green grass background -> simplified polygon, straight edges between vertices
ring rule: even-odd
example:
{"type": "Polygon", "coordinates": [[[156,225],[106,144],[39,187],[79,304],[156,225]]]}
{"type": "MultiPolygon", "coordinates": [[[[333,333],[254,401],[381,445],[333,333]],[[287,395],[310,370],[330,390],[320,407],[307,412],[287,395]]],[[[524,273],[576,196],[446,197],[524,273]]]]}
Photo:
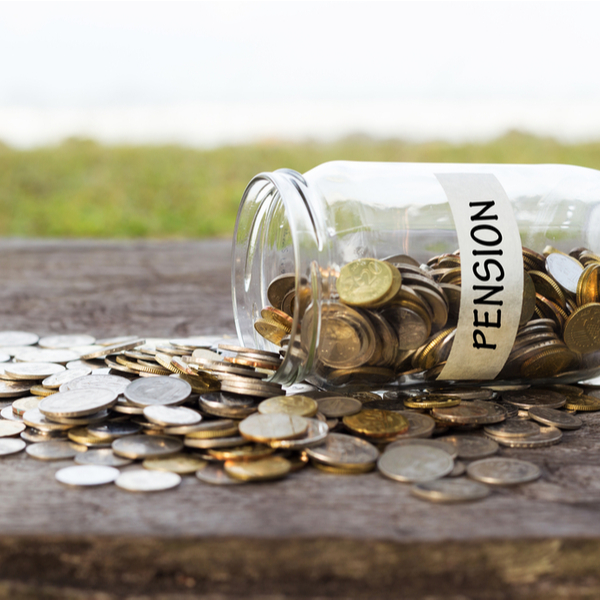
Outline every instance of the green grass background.
{"type": "Polygon", "coordinates": [[[177,146],[104,146],[88,140],[68,140],[57,146],[21,151],[0,144],[0,236],[133,238],[192,238],[232,234],[240,198],[249,180],[258,173],[285,167],[304,172],[321,163],[332,160],[530,163],[563,163],[600,168],[600,142],[569,145],[516,132],[511,132],[495,140],[485,143],[454,144],[437,142],[415,144],[396,140],[376,141],[359,135],[332,143],[268,143],[203,150],[177,146]]]}

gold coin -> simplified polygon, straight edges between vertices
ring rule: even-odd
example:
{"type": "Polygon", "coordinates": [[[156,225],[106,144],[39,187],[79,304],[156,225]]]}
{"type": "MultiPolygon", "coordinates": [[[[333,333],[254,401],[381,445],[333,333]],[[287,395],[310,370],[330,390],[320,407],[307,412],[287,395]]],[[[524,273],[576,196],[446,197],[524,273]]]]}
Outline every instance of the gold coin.
{"type": "Polygon", "coordinates": [[[399,414],[391,411],[376,409],[364,409],[356,414],[343,417],[343,423],[347,428],[356,433],[370,437],[377,438],[384,438],[403,433],[409,429],[409,423],[406,418],[399,414]]]}
{"type": "Polygon", "coordinates": [[[239,422],[239,431],[242,436],[247,439],[258,442],[268,442],[272,440],[289,439],[301,438],[307,432],[309,422],[303,417],[297,415],[275,414],[264,414],[256,413],[239,422]]]}
{"type": "Polygon", "coordinates": [[[532,318],[536,304],[536,291],[534,283],[531,277],[527,271],[523,271],[524,276],[523,283],[523,298],[521,310],[521,315],[519,323],[520,326],[524,325],[532,318]]]}
{"type": "Polygon", "coordinates": [[[522,253],[525,261],[525,259],[532,264],[534,268],[530,270],[544,271],[545,267],[545,256],[525,247],[522,247],[522,253]]]}
{"type": "Polygon", "coordinates": [[[275,452],[275,448],[260,444],[249,444],[230,448],[213,448],[208,450],[208,453],[217,460],[224,461],[252,461],[264,458],[271,455],[275,452]]]}
{"type": "Polygon", "coordinates": [[[258,407],[258,412],[264,414],[276,414],[280,413],[293,415],[297,415],[305,417],[312,417],[317,413],[318,405],[313,399],[300,395],[292,396],[278,396],[267,399],[260,403],[258,407]]]}
{"type": "Polygon", "coordinates": [[[585,304],[598,302],[600,299],[600,264],[594,262],[585,267],[579,279],[577,286],[577,295],[576,293],[577,304],[581,306],[585,304]]]}
{"type": "Polygon", "coordinates": [[[565,296],[560,286],[547,274],[539,271],[530,271],[529,274],[535,286],[536,292],[547,299],[554,301],[564,310],[566,307],[566,301],[565,296]]]}
{"type": "Polygon", "coordinates": [[[277,479],[285,476],[291,471],[291,463],[283,457],[275,456],[247,462],[229,461],[225,462],[224,467],[226,473],[233,478],[244,481],[261,481],[277,479]]]}
{"type": "Polygon", "coordinates": [[[342,267],[336,283],[337,291],[342,302],[351,306],[362,307],[367,307],[378,303],[389,294],[396,282],[394,270],[399,273],[391,264],[374,259],[359,259],[346,264],[342,267]]]}
{"type": "Polygon", "coordinates": [[[290,332],[293,324],[293,319],[289,315],[282,311],[277,309],[270,306],[266,306],[261,312],[262,318],[268,321],[271,321],[277,324],[286,329],[288,333],[290,332]]]}
{"type": "Polygon", "coordinates": [[[364,466],[353,468],[345,468],[339,467],[323,464],[313,460],[311,463],[314,467],[321,471],[328,473],[342,475],[354,475],[363,474],[372,471],[375,467],[375,463],[369,464],[364,466]]]}
{"type": "Polygon", "coordinates": [[[267,297],[272,306],[278,309],[282,309],[283,300],[286,295],[294,290],[295,286],[295,274],[284,274],[273,279],[269,285],[267,292],[267,297]]]}
{"type": "Polygon", "coordinates": [[[404,405],[408,408],[426,410],[436,408],[446,408],[460,405],[460,398],[446,396],[435,394],[428,394],[428,395],[407,399],[404,400],[404,405]]]}
{"type": "Polygon", "coordinates": [[[162,457],[146,458],[143,462],[143,467],[150,470],[167,471],[182,475],[187,474],[191,474],[205,467],[209,463],[201,459],[191,455],[185,454],[176,454],[168,457],[162,457]]]}
{"type": "Polygon", "coordinates": [[[533,356],[525,361],[521,366],[520,372],[523,377],[532,379],[550,377],[568,370],[577,358],[566,348],[559,348],[549,348],[533,356]]]}
{"type": "Polygon", "coordinates": [[[107,438],[102,438],[95,436],[88,431],[87,427],[76,427],[68,431],[67,434],[70,440],[79,444],[86,446],[110,446],[111,439],[107,438]]]}
{"type": "Polygon", "coordinates": [[[280,346],[283,338],[289,334],[289,330],[285,328],[280,324],[270,320],[262,319],[257,319],[254,324],[254,329],[263,337],[276,345],[280,346]]]}
{"type": "Polygon", "coordinates": [[[574,397],[568,397],[567,401],[564,407],[567,410],[579,411],[584,412],[589,412],[596,411],[600,410],[600,400],[594,397],[586,395],[574,397]]]}
{"type": "Polygon", "coordinates": [[[600,303],[589,303],[578,308],[567,318],[564,328],[564,342],[570,350],[580,353],[586,353],[595,351],[600,349],[600,303]]]}
{"type": "Polygon", "coordinates": [[[31,394],[42,397],[46,397],[53,394],[58,392],[58,390],[50,389],[45,387],[41,385],[33,385],[29,390],[31,394]]]}

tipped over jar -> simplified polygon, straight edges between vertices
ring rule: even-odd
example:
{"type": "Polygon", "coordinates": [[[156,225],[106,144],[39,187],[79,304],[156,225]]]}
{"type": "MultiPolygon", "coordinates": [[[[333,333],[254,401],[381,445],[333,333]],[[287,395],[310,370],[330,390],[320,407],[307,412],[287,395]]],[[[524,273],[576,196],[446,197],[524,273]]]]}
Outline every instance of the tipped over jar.
{"type": "Polygon", "coordinates": [[[288,385],[305,379],[323,388],[343,386],[378,388],[426,381],[530,382],[583,380],[600,372],[600,171],[570,165],[495,165],[339,162],[321,164],[303,175],[288,169],[258,175],[248,184],[239,209],[234,236],[232,280],[234,314],[239,341],[245,346],[280,352],[285,359],[271,380],[288,385]]]}

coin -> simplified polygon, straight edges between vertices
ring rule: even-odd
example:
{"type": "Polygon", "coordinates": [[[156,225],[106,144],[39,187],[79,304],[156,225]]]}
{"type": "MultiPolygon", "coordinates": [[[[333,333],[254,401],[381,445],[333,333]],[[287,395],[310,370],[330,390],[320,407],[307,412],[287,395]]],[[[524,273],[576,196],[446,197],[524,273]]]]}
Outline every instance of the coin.
{"type": "Polygon", "coordinates": [[[239,425],[239,432],[243,437],[252,441],[261,442],[268,442],[272,440],[291,439],[302,437],[307,432],[308,426],[308,422],[306,418],[297,415],[275,414],[264,414],[256,413],[241,421],[239,425]]]}
{"type": "Polygon", "coordinates": [[[86,427],[76,427],[68,431],[68,438],[72,441],[83,446],[97,448],[106,447],[110,447],[111,441],[104,438],[99,438],[91,434],[86,427]]]}
{"type": "Polygon", "coordinates": [[[151,405],[175,405],[183,403],[190,395],[192,391],[191,385],[187,382],[182,380],[166,376],[158,376],[156,377],[139,379],[132,382],[125,390],[124,395],[132,404],[143,407],[151,405]]]}
{"type": "Polygon", "coordinates": [[[512,418],[496,424],[489,425],[484,427],[485,432],[492,435],[496,438],[502,438],[506,437],[513,438],[524,438],[539,433],[539,425],[531,421],[512,418]]]}
{"type": "Polygon", "coordinates": [[[370,306],[376,304],[389,293],[395,287],[400,288],[401,278],[398,271],[387,262],[373,259],[359,259],[346,264],[341,268],[336,284],[336,288],[342,302],[348,305],[361,307],[370,306]]]}
{"type": "Polygon", "coordinates": [[[183,442],[177,438],[158,436],[150,436],[139,434],[118,438],[112,442],[112,448],[114,453],[120,456],[133,459],[142,459],[161,456],[166,456],[180,452],[183,447],[183,442]]]}
{"type": "Polygon", "coordinates": [[[299,395],[293,396],[276,396],[263,401],[258,406],[258,412],[262,414],[284,414],[297,415],[305,417],[311,417],[315,415],[318,409],[317,402],[308,397],[299,395]]]}
{"type": "Polygon", "coordinates": [[[184,445],[188,447],[205,449],[235,447],[247,443],[247,441],[244,437],[236,435],[236,436],[205,438],[197,438],[189,436],[185,436],[184,441],[184,445]]]}
{"type": "Polygon", "coordinates": [[[119,467],[126,466],[132,463],[132,460],[121,457],[114,454],[111,448],[100,448],[96,449],[88,449],[87,451],[78,453],[74,458],[75,463],[81,465],[102,465],[114,467],[119,467]]]}
{"type": "Polygon", "coordinates": [[[55,373],[61,372],[65,370],[64,366],[53,363],[37,362],[26,362],[24,363],[11,363],[6,365],[4,369],[5,376],[18,380],[41,380],[55,373]]]}
{"type": "Polygon", "coordinates": [[[284,477],[291,471],[291,464],[285,458],[278,456],[273,456],[257,460],[246,462],[230,461],[226,461],[224,465],[224,470],[230,477],[244,481],[263,481],[277,479],[284,477]]]}
{"type": "Polygon", "coordinates": [[[130,380],[120,376],[103,374],[98,374],[92,373],[91,375],[79,377],[61,385],[59,389],[60,392],[85,389],[90,388],[104,388],[112,390],[117,395],[121,395],[130,383],[130,380]]]}
{"type": "Polygon", "coordinates": [[[137,469],[121,473],[116,480],[115,484],[122,489],[133,492],[152,492],[161,491],[174,488],[181,483],[181,478],[178,474],[166,471],[154,471],[143,469],[137,469]]]}
{"type": "MultiPolygon", "coordinates": [[[[180,433],[191,438],[200,438],[205,439],[231,436],[238,432],[238,423],[230,419],[216,419],[211,421],[204,421],[197,425],[192,426],[189,431],[183,431],[180,433]]],[[[175,427],[170,429],[167,433],[179,434],[175,427]]]]}
{"type": "Polygon", "coordinates": [[[455,435],[453,436],[445,436],[439,440],[454,445],[456,448],[458,458],[466,460],[475,460],[487,457],[497,453],[499,447],[497,443],[490,439],[483,437],[463,435],[455,435]]]}
{"type": "Polygon", "coordinates": [[[525,461],[517,459],[496,457],[484,459],[471,463],[467,468],[467,473],[470,478],[489,484],[496,485],[513,485],[525,483],[533,481],[537,479],[541,476],[541,471],[535,464],[525,461]]]}
{"type": "Polygon", "coordinates": [[[430,437],[435,427],[435,421],[430,416],[410,411],[399,410],[395,412],[401,415],[408,421],[409,425],[408,429],[404,432],[393,437],[393,440],[420,438],[426,438],[430,437]]]}
{"type": "Polygon", "coordinates": [[[267,443],[273,448],[292,449],[297,450],[306,448],[320,444],[327,436],[329,432],[329,427],[327,422],[323,422],[316,419],[307,418],[308,424],[308,429],[306,435],[299,439],[272,440],[267,443]]]}
{"type": "Polygon", "coordinates": [[[92,486],[103,485],[114,482],[120,473],[116,468],[110,466],[100,465],[79,465],[62,468],[55,473],[55,478],[62,483],[71,486],[92,486]]]}
{"type": "Polygon", "coordinates": [[[107,422],[90,425],[87,428],[90,433],[96,437],[111,440],[121,437],[137,434],[141,430],[141,426],[128,420],[112,420],[107,422]]]}
{"type": "Polygon", "coordinates": [[[74,458],[77,453],[83,452],[87,449],[85,447],[68,441],[47,441],[29,445],[26,449],[26,453],[33,458],[40,460],[44,460],[48,461],[74,458]]]}
{"type": "Polygon", "coordinates": [[[600,349],[600,303],[590,303],[579,307],[569,316],[564,326],[564,341],[570,350],[581,353],[591,352],[600,349]]]}
{"type": "Polygon", "coordinates": [[[490,489],[484,484],[464,478],[458,479],[440,479],[426,482],[418,483],[412,486],[410,491],[416,497],[434,502],[447,503],[454,503],[474,501],[482,499],[486,497],[490,494],[490,489]]]}
{"type": "Polygon", "coordinates": [[[33,333],[21,331],[0,331],[0,347],[7,346],[28,346],[38,343],[39,336],[33,333]]]}
{"type": "Polygon", "coordinates": [[[465,404],[446,408],[435,408],[430,412],[434,418],[440,422],[451,424],[478,424],[488,416],[488,411],[481,406],[465,404]]]}
{"type": "Polygon", "coordinates": [[[563,289],[572,294],[576,294],[578,281],[583,271],[583,267],[579,261],[574,258],[557,252],[549,254],[546,258],[545,263],[546,271],[563,289]]]}
{"type": "Polygon", "coordinates": [[[62,349],[67,349],[80,346],[86,346],[94,344],[95,338],[86,334],[72,334],[70,335],[56,335],[46,336],[39,339],[38,344],[41,348],[62,349]]]}
{"type": "Polygon", "coordinates": [[[362,407],[362,402],[357,399],[344,396],[330,396],[317,401],[319,411],[323,413],[326,417],[335,418],[353,415],[361,411],[362,407]]]}
{"type": "Polygon", "coordinates": [[[47,388],[54,389],[58,389],[63,384],[83,376],[89,375],[92,371],[92,369],[88,367],[83,366],[81,367],[68,369],[56,373],[49,376],[42,381],[42,385],[47,388]]]}
{"type": "Polygon", "coordinates": [[[274,454],[275,450],[274,448],[261,444],[250,444],[246,443],[240,446],[228,448],[213,448],[208,450],[208,454],[213,458],[220,461],[224,461],[228,460],[235,461],[247,461],[261,459],[274,454]]]}
{"type": "Polygon", "coordinates": [[[589,395],[584,395],[580,396],[574,397],[569,398],[564,406],[565,409],[585,412],[589,412],[596,411],[600,410],[600,399],[598,399],[589,395]]]}
{"type": "Polygon", "coordinates": [[[230,418],[244,418],[256,412],[257,408],[257,402],[254,396],[221,391],[219,392],[211,392],[200,395],[199,401],[199,405],[202,410],[212,415],[230,418]]]}
{"type": "Polygon", "coordinates": [[[27,442],[35,443],[39,442],[57,440],[66,440],[68,439],[65,431],[58,431],[44,432],[34,428],[29,427],[20,434],[21,439],[27,442]]]}
{"type": "Polygon", "coordinates": [[[177,454],[172,456],[164,457],[148,458],[143,461],[143,467],[150,470],[167,471],[180,474],[181,475],[194,473],[200,469],[204,468],[208,462],[188,454],[177,454]]]}
{"type": "Polygon", "coordinates": [[[377,448],[368,442],[349,435],[336,433],[330,433],[322,444],[305,449],[310,458],[324,464],[336,467],[356,468],[365,468],[372,469],[379,455],[377,448]]]}
{"type": "Polygon", "coordinates": [[[409,438],[407,439],[398,439],[388,445],[386,451],[391,450],[397,447],[412,446],[434,448],[446,452],[453,460],[457,458],[458,454],[458,450],[453,444],[445,442],[441,439],[435,439],[409,438]]]}
{"type": "Polygon", "coordinates": [[[564,411],[560,411],[552,408],[540,407],[531,407],[528,412],[531,418],[538,422],[548,426],[552,426],[561,429],[572,430],[580,428],[583,424],[581,419],[564,411]]]}
{"type": "Polygon", "coordinates": [[[4,438],[0,440],[0,456],[4,456],[17,453],[22,451],[26,447],[26,443],[21,439],[16,439],[4,438]]]}
{"type": "Polygon", "coordinates": [[[424,311],[419,311],[416,304],[400,303],[393,303],[382,309],[381,313],[384,317],[392,326],[398,338],[398,349],[403,350],[413,350],[419,348],[427,339],[431,331],[431,320],[424,311]]]}
{"type": "Polygon", "coordinates": [[[502,399],[505,403],[513,405],[526,410],[538,406],[549,408],[561,408],[565,403],[567,399],[564,395],[558,392],[543,388],[534,388],[522,391],[502,392],[502,399]]]}
{"type": "Polygon", "coordinates": [[[22,420],[28,426],[44,432],[59,431],[65,431],[71,428],[72,426],[54,422],[48,419],[37,408],[26,411],[23,415],[22,420]]]}
{"type": "Polygon", "coordinates": [[[383,438],[393,436],[407,431],[409,427],[408,421],[401,415],[395,412],[377,409],[364,409],[355,415],[345,416],[343,420],[344,425],[349,429],[359,434],[374,438],[379,437],[383,438]]]}
{"type": "Polygon", "coordinates": [[[34,347],[26,347],[16,353],[14,357],[15,361],[20,362],[58,363],[64,364],[70,361],[79,359],[80,358],[79,354],[71,350],[57,349],[45,349],[34,347]]]}
{"type": "Polygon", "coordinates": [[[155,405],[144,407],[144,415],[148,421],[164,426],[170,426],[193,425],[199,423],[202,419],[201,415],[197,412],[189,408],[183,407],[178,407],[155,405]]]}
{"type": "Polygon", "coordinates": [[[103,345],[99,342],[95,342],[101,347],[96,350],[80,356],[81,360],[88,360],[96,358],[103,358],[111,354],[114,354],[123,351],[135,348],[145,343],[143,339],[134,340],[130,341],[124,341],[109,345],[103,345]]]}
{"type": "Polygon", "coordinates": [[[25,424],[20,422],[9,420],[0,420],[0,438],[15,436],[19,434],[25,430],[25,424]]]}
{"type": "Polygon", "coordinates": [[[31,387],[31,383],[23,382],[20,381],[18,382],[0,381],[0,398],[10,398],[22,396],[28,393],[31,387]]]}
{"type": "Polygon", "coordinates": [[[404,400],[404,406],[408,408],[423,410],[438,408],[447,408],[460,405],[461,401],[460,398],[456,398],[451,396],[447,396],[434,394],[425,395],[404,400]]]}
{"type": "Polygon", "coordinates": [[[63,392],[59,392],[43,399],[38,406],[39,411],[47,417],[79,417],[90,415],[113,406],[117,400],[116,394],[111,390],[103,388],[88,388],[86,389],[79,389],[63,392]]]}
{"type": "Polygon", "coordinates": [[[17,400],[12,403],[12,410],[14,414],[22,416],[26,412],[33,409],[37,408],[42,398],[34,396],[28,396],[17,400]]]}
{"type": "Polygon", "coordinates": [[[496,438],[499,444],[513,448],[536,448],[549,446],[559,443],[563,434],[558,428],[552,427],[540,427],[540,431],[533,435],[523,438],[496,438]]]}
{"type": "Polygon", "coordinates": [[[447,453],[440,449],[421,445],[402,445],[386,450],[380,457],[377,463],[378,470],[386,477],[403,482],[416,482],[427,481],[445,476],[452,471],[454,464],[453,460],[447,453]]]}
{"type": "Polygon", "coordinates": [[[245,483],[244,481],[230,477],[226,472],[223,467],[217,464],[207,464],[206,466],[196,472],[196,477],[201,481],[213,485],[239,485],[245,483]]]}

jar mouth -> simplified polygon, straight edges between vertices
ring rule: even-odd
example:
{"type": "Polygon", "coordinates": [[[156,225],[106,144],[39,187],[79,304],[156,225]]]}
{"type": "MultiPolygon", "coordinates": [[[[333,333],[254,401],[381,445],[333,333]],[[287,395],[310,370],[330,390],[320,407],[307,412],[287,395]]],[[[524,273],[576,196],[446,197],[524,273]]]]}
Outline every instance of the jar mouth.
{"type": "Polygon", "coordinates": [[[270,380],[285,385],[290,385],[302,379],[310,370],[315,356],[320,324],[320,279],[318,275],[318,257],[321,246],[317,222],[309,202],[307,185],[302,175],[289,169],[282,169],[271,173],[261,173],[252,179],[243,194],[236,221],[232,254],[232,298],[235,324],[238,337],[243,346],[275,351],[282,349],[258,333],[254,325],[261,317],[261,311],[270,304],[267,292],[272,281],[277,277],[293,275],[294,281],[292,309],[293,321],[283,362],[270,380]],[[301,297],[306,289],[310,290],[313,312],[319,316],[313,320],[313,331],[308,346],[301,347],[299,330],[301,297]]]}

